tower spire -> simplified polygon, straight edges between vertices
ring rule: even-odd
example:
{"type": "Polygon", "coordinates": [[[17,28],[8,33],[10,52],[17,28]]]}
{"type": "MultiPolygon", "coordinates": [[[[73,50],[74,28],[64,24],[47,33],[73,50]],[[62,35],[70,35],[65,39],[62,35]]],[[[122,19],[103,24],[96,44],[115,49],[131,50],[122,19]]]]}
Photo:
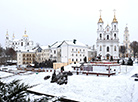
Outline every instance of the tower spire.
{"type": "Polygon", "coordinates": [[[99,13],[100,11],[100,17],[98,23],[103,23],[103,21],[101,17],[101,14],[102,10],[100,8],[99,13]]]}
{"type": "Polygon", "coordinates": [[[7,28],[6,36],[8,36],[8,30],[7,28]]]}
{"type": "Polygon", "coordinates": [[[26,34],[26,27],[24,33],[23,37],[25,37],[25,38],[29,36],[26,34]]]}
{"type": "Polygon", "coordinates": [[[13,32],[13,34],[13,41],[15,37],[14,34],[13,32]]]}
{"type": "Polygon", "coordinates": [[[112,23],[118,23],[118,22],[115,15],[116,10],[114,8],[113,12],[114,10],[114,17],[112,23]]]}

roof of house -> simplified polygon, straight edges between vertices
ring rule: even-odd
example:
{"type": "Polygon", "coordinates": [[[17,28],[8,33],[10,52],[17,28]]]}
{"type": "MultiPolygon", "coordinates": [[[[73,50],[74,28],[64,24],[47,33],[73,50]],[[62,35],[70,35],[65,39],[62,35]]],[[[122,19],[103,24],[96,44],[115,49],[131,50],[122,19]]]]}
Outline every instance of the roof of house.
{"type": "Polygon", "coordinates": [[[54,43],[54,44],[50,46],[52,48],[59,47],[64,43],[68,44],[66,45],[77,46],[82,46],[86,47],[86,45],[76,40],[65,40],[63,41],[58,41],[54,43]]]}

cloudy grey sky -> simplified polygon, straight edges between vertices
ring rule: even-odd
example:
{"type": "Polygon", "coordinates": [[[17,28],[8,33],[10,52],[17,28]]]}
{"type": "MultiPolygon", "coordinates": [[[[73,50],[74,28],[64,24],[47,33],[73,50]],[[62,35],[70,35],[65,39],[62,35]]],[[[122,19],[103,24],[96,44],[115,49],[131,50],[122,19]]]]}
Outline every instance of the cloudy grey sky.
{"type": "Polygon", "coordinates": [[[33,40],[35,43],[39,43],[41,45],[49,45],[55,42],[56,41],[67,40],[76,39],[82,42],[91,46],[96,43],[97,33],[97,24],[99,17],[99,11],[101,8],[102,12],[102,18],[104,22],[105,27],[108,23],[110,26],[113,19],[114,14],[113,9],[116,9],[116,17],[118,21],[119,33],[120,43],[122,42],[123,38],[124,30],[126,26],[127,23],[128,25],[130,36],[130,41],[138,40],[138,10],[138,0],[0,0],[0,42],[4,48],[5,40],[5,36],[7,29],[11,38],[14,32],[15,38],[18,39],[22,38],[25,28],[26,28],[29,38],[33,40]]]}

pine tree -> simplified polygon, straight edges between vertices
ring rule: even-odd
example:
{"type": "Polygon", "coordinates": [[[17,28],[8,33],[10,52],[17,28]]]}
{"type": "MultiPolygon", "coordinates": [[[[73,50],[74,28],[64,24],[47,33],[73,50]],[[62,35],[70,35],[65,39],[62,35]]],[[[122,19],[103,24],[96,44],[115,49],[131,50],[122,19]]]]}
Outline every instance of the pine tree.
{"type": "Polygon", "coordinates": [[[30,99],[28,99],[30,98],[26,99],[27,95],[27,89],[33,87],[31,86],[25,85],[24,83],[20,84],[20,82],[19,84],[20,80],[13,80],[13,81],[7,84],[8,83],[2,83],[0,80],[0,102],[29,102],[30,99]]]}

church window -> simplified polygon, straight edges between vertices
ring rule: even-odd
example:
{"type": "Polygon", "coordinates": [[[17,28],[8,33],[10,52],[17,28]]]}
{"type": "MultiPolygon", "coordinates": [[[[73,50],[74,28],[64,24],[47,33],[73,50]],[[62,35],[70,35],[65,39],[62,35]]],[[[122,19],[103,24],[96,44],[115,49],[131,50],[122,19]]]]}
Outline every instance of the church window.
{"type": "Polygon", "coordinates": [[[114,51],[116,51],[116,46],[114,46],[114,51]]]}
{"type": "Polygon", "coordinates": [[[116,30],[116,25],[114,25],[114,30],[116,30]]]}
{"type": "Polygon", "coordinates": [[[126,37],[126,42],[127,40],[127,35],[126,37]]]}
{"type": "Polygon", "coordinates": [[[116,39],[116,34],[114,34],[114,38],[116,39]]]}
{"type": "Polygon", "coordinates": [[[107,52],[109,52],[109,47],[107,47],[107,52]]]}
{"type": "Polygon", "coordinates": [[[56,54],[56,50],[54,50],[54,54],[56,54]]]}
{"type": "Polygon", "coordinates": [[[21,42],[21,46],[23,46],[23,42],[21,42]]]}
{"type": "Polygon", "coordinates": [[[100,29],[102,29],[102,25],[100,25],[100,29]]]}
{"type": "Polygon", "coordinates": [[[102,46],[100,46],[100,51],[102,51],[102,46]]]}
{"type": "Polygon", "coordinates": [[[102,34],[100,34],[100,39],[102,39],[102,34]]]}
{"type": "Polygon", "coordinates": [[[109,35],[107,35],[107,39],[109,40],[109,35]]]}

